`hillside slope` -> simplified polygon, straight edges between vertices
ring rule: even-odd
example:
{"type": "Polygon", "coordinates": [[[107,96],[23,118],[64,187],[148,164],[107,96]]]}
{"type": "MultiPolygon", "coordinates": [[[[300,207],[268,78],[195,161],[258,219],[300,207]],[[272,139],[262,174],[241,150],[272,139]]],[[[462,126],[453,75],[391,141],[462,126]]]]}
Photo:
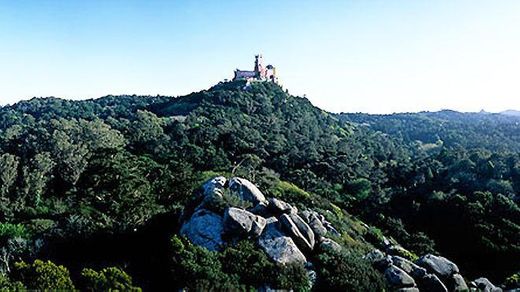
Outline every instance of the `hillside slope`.
{"type": "MultiPolygon", "coordinates": [[[[196,207],[197,190],[204,181],[218,175],[243,177],[254,183],[267,196],[281,199],[303,211],[308,209],[324,214],[341,235],[334,238],[344,249],[358,252],[354,258],[343,255],[321,259],[332,267],[359,267],[357,271],[332,270],[320,279],[334,279],[337,274],[357,272],[378,277],[360,256],[381,245],[383,233],[398,240],[411,258],[428,253],[440,253],[455,261],[468,279],[485,276],[498,283],[519,270],[519,223],[520,158],[518,154],[518,124],[506,117],[478,116],[458,113],[414,114],[400,116],[334,115],[316,108],[306,99],[291,95],[273,83],[256,83],[246,89],[240,81],[217,84],[211,89],[180,97],[109,96],[94,100],[70,101],[53,98],[31,100],[0,108],[0,166],[1,170],[0,231],[6,259],[2,271],[11,271],[15,262],[22,260],[49,259],[67,266],[75,283],[82,289],[88,288],[84,268],[93,267],[101,274],[102,268],[113,265],[125,268],[139,285],[147,289],[157,289],[162,286],[210,285],[216,281],[256,287],[259,283],[232,267],[223,266],[221,256],[243,254],[241,248],[256,256],[256,261],[267,260],[256,244],[244,243],[238,249],[209,254],[177,237],[185,211],[196,207]],[[193,268],[192,274],[172,277],[175,265],[193,268]],[[210,270],[191,264],[197,257],[208,258],[210,270]],[[13,248],[14,242],[22,242],[23,248],[13,248]],[[203,282],[189,283],[192,277],[199,278],[203,282]],[[358,217],[377,228],[361,223],[358,217]]],[[[289,287],[307,281],[300,268],[279,271],[274,285],[289,287]]],[[[345,286],[364,283],[347,277],[339,280],[345,286]]],[[[232,199],[225,206],[244,206],[242,202],[232,199]]],[[[265,262],[265,270],[280,269],[265,262]]],[[[340,283],[322,282],[323,287],[340,283]]]]}

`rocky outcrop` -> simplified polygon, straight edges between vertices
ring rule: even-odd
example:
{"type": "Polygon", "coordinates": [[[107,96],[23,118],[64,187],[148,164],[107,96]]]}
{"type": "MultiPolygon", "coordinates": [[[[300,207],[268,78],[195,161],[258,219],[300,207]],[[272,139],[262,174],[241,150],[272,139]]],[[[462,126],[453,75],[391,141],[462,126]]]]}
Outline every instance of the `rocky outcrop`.
{"type": "Polygon", "coordinates": [[[428,274],[418,280],[418,284],[421,291],[442,292],[448,292],[448,290],[445,284],[434,274],[428,274]]]}
{"type": "Polygon", "coordinates": [[[295,214],[282,214],[279,219],[284,231],[292,237],[299,247],[307,251],[312,251],[315,243],[314,234],[309,226],[305,223],[301,217],[295,214]]]}
{"type": "Polygon", "coordinates": [[[225,210],[224,217],[224,228],[226,233],[230,233],[240,235],[251,235],[256,237],[260,235],[266,225],[266,219],[260,216],[254,214],[248,211],[237,208],[231,207],[225,210]]]}
{"type": "Polygon", "coordinates": [[[218,177],[213,178],[205,182],[202,187],[204,192],[205,197],[206,196],[213,193],[216,190],[223,190],[227,181],[227,179],[226,178],[222,176],[218,176],[218,177]]]}
{"type": "MultiPolygon", "coordinates": [[[[325,228],[320,216],[317,212],[305,211],[301,213],[303,214],[303,216],[308,224],[311,228],[314,233],[318,238],[323,237],[327,234],[327,228],[325,228]]],[[[324,217],[323,221],[325,221],[324,217]]]]}
{"type": "Polygon", "coordinates": [[[420,290],[416,287],[407,287],[405,288],[400,288],[395,291],[399,292],[419,292],[420,290]]]}
{"type": "Polygon", "coordinates": [[[274,198],[269,198],[268,201],[268,208],[273,214],[278,215],[284,213],[288,214],[293,213],[297,213],[297,209],[289,204],[281,200],[274,198]]]}
{"type": "Polygon", "coordinates": [[[425,276],[427,273],[426,269],[425,269],[406,259],[398,256],[391,256],[391,260],[393,264],[401,269],[407,273],[415,279],[419,279],[425,276]]]}
{"type": "Polygon", "coordinates": [[[450,291],[455,291],[460,292],[465,291],[469,291],[469,289],[463,277],[459,274],[453,274],[449,286],[450,291]]]}
{"type": "Polygon", "coordinates": [[[470,284],[472,288],[478,289],[478,291],[487,292],[499,292],[503,291],[501,288],[497,287],[493,284],[486,278],[482,278],[479,278],[471,282],[471,284],[470,284]]]}
{"type": "Polygon", "coordinates": [[[443,279],[449,279],[453,274],[459,273],[459,269],[456,264],[443,257],[430,254],[428,254],[418,259],[417,264],[425,268],[429,273],[434,273],[438,276],[443,279]]]}
{"type": "Polygon", "coordinates": [[[193,214],[189,220],[182,225],[180,232],[181,235],[185,236],[193,243],[204,247],[211,251],[220,250],[223,244],[222,236],[223,226],[223,220],[221,216],[207,210],[201,209],[193,214]]]}
{"type": "Polygon", "coordinates": [[[255,206],[260,203],[268,204],[267,200],[261,191],[252,183],[248,180],[242,178],[234,177],[229,182],[229,189],[239,197],[243,200],[251,202],[255,206]]]}
{"type": "Polygon", "coordinates": [[[278,219],[272,217],[267,219],[267,225],[258,240],[259,244],[269,256],[272,259],[276,262],[282,264],[298,263],[303,264],[307,261],[305,256],[298,248],[292,239],[284,234],[280,229],[278,219]]]}
{"type": "Polygon", "coordinates": [[[384,274],[386,279],[391,286],[398,288],[410,287],[414,287],[415,283],[414,279],[401,269],[393,265],[391,265],[386,269],[384,274]]]}
{"type": "Polygon", "coordinates": [[[383,252],[377,249],[374,249],[366,255],[365,256],[364,258],[371,263],[374,267],[380,271],[385,271],[389,266],[393,264],[392,260],[390,256],[386,256],[383,252]]]}
{"type": "Polygon", "coordinates": [[[503,291],[494,285],[487,278],[480,278],[472,282],[468,285],[455,263],[443,257],[430,254],[425,255],[421,257],[414,262],[401,256],[395,255],[390,255],[390,252],[394,253],[411,254],[410,252],[400,246],[392,239],[383,238],[381,244],[389,254],[387,254],[378,249],[374,249],[370,252],[366,254],[364,258],[371,263],[377,269],[383,273],[388,283],[397,291],[428,291],[437,292],[460,291],[503,291]],[[411,277],[415,283],[412,287],[410,279],[411,277]]]}
{"type": "Polygon", "coordinates": [[[338,252],[341,251],[342,247],[338,243],[331,239],[322,237],[319,241],[320,242],[319,245],[320,250],[325,251],[331,250],[334,251],[338,252]]]}
{"type": "Polygon", "coordinates": [[[316,238],[320,239],[320,251],[329,250],[339,251],[342,247],[331,239],[323,237],[327,233],[329,228],[333,229],[332,225],[325,221],[324,217],[313,211],[310,211],[312,228],[308,223],[307,218],[303,219],[298,213],[298,209],[290,204],[275,198],[267,199],[255,185],[246,179],[235,177],[228,181],[225,177],[215,177],[204,183],[199,194],[197,206],[190,217],[189,210],[182,218],[183,222],[180,233],[196,244],[212,250],[220,250],[224,245],[229,244],[241,237],[250,237],[257,238],[258,243],[272,260],[281,264],[298,263],[302,264],[306,263],[306,258],[303,252],[312,252],[316,244],[316,238]],[[247,209],[231,206],[225,209],[222,215],[210,210],[216,210],[225,203],[223,195],[227,188],[241,200],[251,202],[253,206],[247,209]]]}

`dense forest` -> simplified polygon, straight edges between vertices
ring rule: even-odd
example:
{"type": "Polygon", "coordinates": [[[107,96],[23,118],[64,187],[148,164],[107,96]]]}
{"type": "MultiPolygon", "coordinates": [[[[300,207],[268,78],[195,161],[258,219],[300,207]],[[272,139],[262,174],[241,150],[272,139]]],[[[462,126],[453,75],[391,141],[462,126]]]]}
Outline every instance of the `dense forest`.
{"type": "MultiPolygon", "coordinates": [[[[468,279],[484,276],[507,288],[519,287],[520,281],[520,117],[499,114],[443,112],[382,115],[328,113],[313,106],[307,99],[291,95],[278,85],[264,81],[247,86],[241,82],[225,82],[203,91],[180,97],[153,96],[108,96],[93,100],[74,101],[55,98],[36,98],[0,108],[0,288],[10,290],[22,289],[139,290],[160,290],[166,287],[199,290],[255,289],[264,286],[299,290],[388,290],[381,274],[365,260],[365,255],[387,238],[398,241],[410,259],[429,253],[443,255],[453,260],[468,279]],[[204,182],[216,176],[242,177],[252,181],[267,196],[280,199],[302,210],[313,209],[324,215],[338,231],[333,239],[342,247],[342,251],[328,251],[310,256],[317,272],[313,287],[309,287],[309,275],[302,266],[274,264],[253,240],[243,239],[217,252],[193,244],[178,233],[185,213],[193,208],[194,198],[204,182]]],[[[227,196],[226,208],[245,204],[227,196]]],[[[212,207],[221,210],[222,205],[212,207]]]]}

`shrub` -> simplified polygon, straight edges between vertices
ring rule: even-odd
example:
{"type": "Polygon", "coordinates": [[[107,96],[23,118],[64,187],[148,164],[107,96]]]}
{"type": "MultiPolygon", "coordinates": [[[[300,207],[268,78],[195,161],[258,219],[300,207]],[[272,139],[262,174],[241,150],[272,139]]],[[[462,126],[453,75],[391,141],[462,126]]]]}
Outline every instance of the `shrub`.
{"type": "Polygon", "coordinates": [[[21,282],[17,281],[13,281],[6,276],[1,274],[0,275],[0,291],[24,291],[28,290],[26,288],[21,282]]]}
{"type": "Polygon", "coordinates": [[[300,264],[289,264],[291,265],[279,266],[275,269],[276,275],[275,282],[274,284],[276,288],[281,289],[299,291],[310,291],[309,278],[308,274],[304,267],[300,264]]]}
{"type": "Polygon", "coordinates": [[[92,269],[88,268],[83,269],[81,273],[82,283],[82,290],[91,291],[141,291],[141,289],[137,287],[133,286],[132,279],[127,273],[120,269],[116,267],[107,267],[98,272],[92,269]]]}
{"type": "Polygon", "coordinates": [[[506,279],[504,284],[506,289],[512,289],[510,290],[516,289],[520,289],[520,272],[516,272],[518,273],[512,275],[506,279]]]}
{"type": "Polygon", "coordinates": [[[18,237],[23,238],[27,238],[29,237],[29,233],[27,229],[23,224],[1,223],[0,224],[0,238],[5,238],[3,239],[10,238],[18,237]]]}
{"type": "Polygon", "coordinates": [[[205,287],[239,287],[237,275],[229,275],[223,272],[221,263],[217,252],[210,251],[202,247],[194,245],[178,236],[175,236],[171,239],[172,249],[174,253],[172,270],[173,276],[176,281],[182,288],[187,287],[197,291],[197,286],[202,285],[205,287]]]}
{"type": "Polygon", "coordinates": [[[45,290],[73,290],[75,289],[68,270],[66,267],[59,265],[59,266],[50,261],[45,262],[41,260],[35,260],[31,265],[22,261],[15,263],[13,272],[15,280],[21,281],[28,289],[45,290]]]}
{"type": "Polygon", "coordinates": [[[258,287],[263,284],[269,283],[272,279],[271,274],[275,266],[267,257],[267,255],[262,251],[255,247],[254,243],[247,241],[241,241],[235,246],[229,247],[225,249],[221,256],[221,260],[224,271],[229,274],[238,274],[242,283],[250,285],[254,287],[258,287]]]}
{"type": "Polygon", "coordinates": [[[274,197],[279,198],[285,201],[292,203],[298,203],[309,202],[311,195],[297,186],[289,182],[283,181],[279,181],[273,188],[268,191],[274,197]]]}
{"type": "Polygon", "coordinates": [[[353,253],[326,251],[317,257],[317,262],[318,282],[317,286],[320,290],[327,291],[381,291],[385,290],[384,278],[365,260],[361,254],[353,253]]]}

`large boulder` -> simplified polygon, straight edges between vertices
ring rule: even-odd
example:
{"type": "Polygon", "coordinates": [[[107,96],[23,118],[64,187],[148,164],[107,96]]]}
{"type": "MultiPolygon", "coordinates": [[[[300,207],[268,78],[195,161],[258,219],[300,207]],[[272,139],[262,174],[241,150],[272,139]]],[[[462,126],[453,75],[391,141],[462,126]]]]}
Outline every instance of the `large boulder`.
{"type": "Polygon", "coordinates": [[[497,287],[493,284],[486,278],[482,278],[479,278],[471,282],[471,286],[472,286],[480,291],[487,292],[499,292],[503,291],[501,288],[497,287]]]}
{"type": "Polygon", "coordinates": [[[401,288],[397,289],[397,292],[420,292],[420,290],[416,287],[407,287],[405,288],[401,288]]]}
{"type": "Polygon", "coordinates": [[[418,259],[416,263],[420,266],[425,268],[428,272],[434,273],[438,276],[444,279],[448,279],[454,274],[459,273],[459,269],[456,264],[443,257],[430,254],[428,254],[418,259]]]}
{"type": "Polygon", "coordinates": [[[223,244],[222,238],[223,226],[223,222],[222,217],[210,211],[204,209],[200,209],[193,214],[189,220],[182,225],[180,232],[181,235],[185,236],[193,243],[213,251],[220,250],[223,244]]]}
{"type": "Polygon", "coordinates": [[[386,270],[384,274],[387,281],[390,285],[397,288],[408,287],[414,287],[415,283],[414,279],[401,269],[393,265],[390,265],[386,270]]]}
{"type": "Polygon", "coordinates": [[[296,214],[282,214],[279,219],[281,224],[283,228],[293,239],[299,247],[307,251],[312,251],[314,247],[315,241],[314,234],[311,229],[308,225],[301,217],[296,214]]]}
{"type": "Polygon", "coordinates": [[[319,246],[320,250],[325,251],[331,250],[334,251],[338,252],[341,251],[342,248],[340,244],[331,239],[322,237],[321,239],[320,237],[320,242],[319,246]]]}
{"type": "Polygon", "coordinates": [[[222,191],[225,187],[226,181],[227,181],[225,177],[221,176],[219,176],[211,179],[205,182],[202,186],[204,193],[205,196],[209,194],[211,194],[217,189],[222,191]]]}
{"type": "Polygon", "coordinates": [[[287,264],[296,263],[304,265],[307,261],[304,255],[298,248],[292,239],[284,234],[280,229],[278,220],[274,217],[267,218],[267,223],[264,231],[258,239],[259,244],[270,258],[276,262],[282,264],[287,264]]]}
{"type": "Polygon", "coordinates": [[[269,209],[267,203],[266,203],[260,202],[262,203],[259,203],[255,206],[251,208],[250,208],[247,210],[257,215],[259,215],[263,217],[270,217],[272,216],[272,212],[269,209]]]}
{"type": "Polygon", "coordinates": [[[262,217],[245,210],[233,207],[231,207],[225,210],[224,217],[224,228],[227,234],[228,233],[239,235],[248,235],[259,236],[262,232],[266,224],[266,219],[262,217]]]}
{"type": "Polygon", "coordinates": [[[222,176],[218,176],[211,179],[205,182],[202,186],[202,193],[200,193],[199,201],[201,201],[199,205],[195,209],[195,211],[202,209],[209,209],[217,203],[222,200],[223,195],[223,191],[225,187],[226,182],[226,178],[222,176]]]}
{"type": "Polygon", "coordinates": [[[370,252],[364,256],[365,259],[371,263],[374,267],[380,271],[385,271],[391,264],[392,266],[392,260],[390,256],[385,256],[385,254],[378,249],[375,249],[370,252]]]}
{"type": "Polygon", "coordinates": [[[241,178],[235,177],[229,181],[229,189],[239,197],[243,200],[251,202],[255,206],[260,203],[268,204],[267,200],[260,190],[252,183],[249,180],[241,178]]]}
{"type": "Polygon", "coordinates": [[[427,274],[426,269],[423,268],[406,259],[399,256],[391,256],[392,263],[396,266],[403,270],[415,279],[419,279],[423,277],[427,274]]]}
{"type": "Polygon", "coordinates": [[[320,219],[320,215],[316,212],[312,211],[304,211],[306,212],[301,212],[303,213],[303,217],[311,228],[314,233],[316,237],[320,238],[325,236],[327,232],[327,228],[324,225],[321,219],[322,218],[324,222],[325,221],[323,217],[321,217],[320,219]]]}
{"type": "Polygon", "coordinates": [[[469,289],[463,277],[459,274],[453,274],[451,278],[448,284],[450,284],[448,286],[450,291],[462,292],[463,291],[469,291],[469,289]]]}
{"type": "Polygon", "coordinates": [[[268,207],[271,212],[276,215],[284,213],[288,214],[291,213],[296,213],[296,208],[295,208],[291,205],[279,199],[273,198],[269,198],[268,201],[269,202],[268,207]]]}
{"type": "Polygon", "coordinates": [[[441,280],[434,274],[427,274],[417,282],[420,290],[422,291],[437,292],[448,292],[447,288],[441,280]]]}

